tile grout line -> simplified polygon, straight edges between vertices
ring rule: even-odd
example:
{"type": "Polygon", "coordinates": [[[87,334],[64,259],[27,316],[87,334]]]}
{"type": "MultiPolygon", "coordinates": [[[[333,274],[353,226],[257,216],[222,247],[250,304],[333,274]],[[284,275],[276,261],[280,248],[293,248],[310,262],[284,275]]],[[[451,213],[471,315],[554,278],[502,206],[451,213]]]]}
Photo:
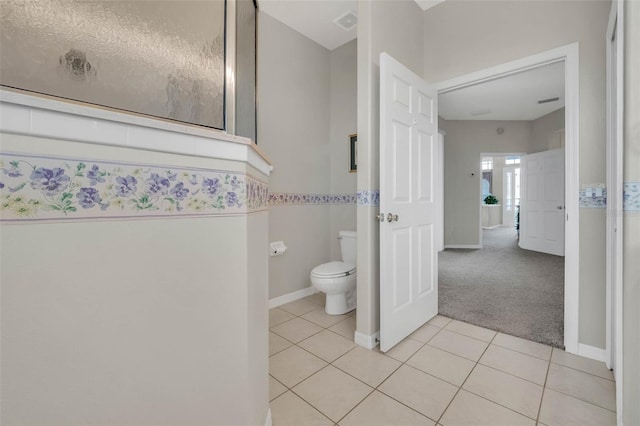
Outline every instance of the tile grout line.
{"type": "Polygon", "coordinates": [[[268,376],[280,384],[285,388],[285,391],[282,393],[273,398],[273,399],[269,401],[269,403],[270,405],[272,401],[278,398],[289,390],[289,388],[283,383],[270,374],[268,376]]]}
{"type": "Polygon", "coordinates": [[[269,333],[272,333],[279,337],[283,339],[287,342],[291,344],[285,348],[273,353],[274,354],[269,354],[268,358],[270,358],[275,355],[289,348],[294,345],[295,345],[295,343],[283,337],[276,333],[275,333],[269,329],[269,333]]]}
{"type": "Polygon", "coordinates": [[[550,368],[551,362],[549,359],[549,362],[547,366],[547,371],[545,377],[542,394],[541,395],[538,411],[536,419],[536,425],[540,422],[540,418],[541,410],[544,398],[545,392],[547,388],[547,384],[550,368]]]}
{"type": "MultiPolygon", "coordinates": [[[[528,379],[523,378],[505,371],[481,363],[480,360],[488,348],[492,345],[498,346],[504,349],[510,350],[539,360],[544,361],[548,364],[547,369],[547,375],[552,362],[549,360],[551,359],[547,360],[522,352],[509,348],[494,344],[493,341],[497,335],[498,331],[496,334],[478,360],[476,361],[474,366],[465,380],[459,387],[460,391],[466,382],[466,381],[471,374],[476,368],[478,364],[491,369],[507,375],[527,382],[536,386],[539,386],[543,388],[543,395],[546,388],[546,383],[547,377],[545,374],[545,381],[544,385],[534,382],[528,379]]],[[[527,415],[507,406],[492,400],[484,396],[478,394],[467,389],[464,389],[465,391],[485,400],[502,407],[508,410],[532,420],[537,420],[527,415]]],[[[573,395],[561,391],[553,390],[565,395],[589,404],[591,405],[611,412],[615,412],[602,406],[573,395]]],[[[421,349],[425,346],[428,346],[459,357],[461,356],[437,347],[429,345],[427,341],[420,349],[421,349]]],[[[418,368],[414,367],[420,371],[438,379],[442,380],[455,386],[459,386],[454,384],[424,371],[418,368]]],[[[608,380],[599,376],[591,374],[593,376],[604,380],[608,380]]],[[[587,374],[590,374],[581,370],[573,370],[587,374]]],[[[539,413],[541,405],[540,404],[538,411],[538,417],[539,413]]],[[[560,364],[554,363],[554,364],[566,367],[560,364]]],[[[454,396],[454,400],[457,395],[458,391],[454,396]]],[[[468,360],[468,358],[462,357],[461,358],[468,360]]],[[[451,329],[447,331],[453,332],[451,329]]],[[[471,337],[470,335],[465,337],[471,337]]],[[[436,335],[431,338],[433,339],[436,335]]],[[[412,367],[411,365],[408,366],[412,367]]],[[[542,396],[541,401],[542,403],[542,396]]]]}
{"type": "MultiPolygon", "coordinates": [[[[459,390],[463,390],[462,388],[470,376],[478,365],[494,370],[507,375],[527,382],[543,388],[544,393],[544,386],[526,379],[517,376],[502,370],[480,363],[480,359],[493,343],[493,339],[489,343],[487,347],[474,366],[465,380],[460,387],[459,390]]],[[[480,395],[468,389],[464,389],[465,391],[494,404],[513,412],[519,415],[535,421],[537,422],[537,420],[531,417],[512,408],[490,399],[482,395],[480,395]]],[[[459,392],[454,396],[451,402],[453,401],[459,392]]],[[[542,359],[528,355],[532,357],[539,359],[543,361],[542,359]]],[[[547,365],[551,362],[547,361],[547,365]]],[[[545,385],[546,383],[546,376],[545,378],[545,385]]],[[[539,408],[538,410],[538,416],[539,414],[539,408]]],[[[521,353],[527,355],[527,354],[521,353]]]]}
{"type": "MultiPolygon", "coordinates": [[[[567,392],[549,387],[550,390],[554,391],[591,405],[611,412],[616,413],[616,411],[602,406],[598,404],[592,402],[575,395],[568,393],[567,392]]],[[[615,380],[610,380],[594,374],[580,370],[561,364],[555,363],[550,360],[549,365],[549,372],[552,363],[560,367],[568,368],[568,369],[591,376],[592,377],[603,380],[606,380],[615,384],[615,380]]],[[[545,389],[547,388],[546,383],[546,377],[545,380],[545,389]]]]}
{"type": "MultiPolygon", "coordinates": [[[[537,359],[547,362],[547,371],[545,375],[545,381],[543,385],[502,370],[488,365],[482,364],[479,359],[471,372],[473,372],[478,364],[496,371],[500,372],[543,388],[543,394],[542,394],[537,417],[539,417],[544,392],[547,388],[546,383],[551,364],[555,364],[564,367],[598,378],[605,380],[609,380],[602,377],[580,370],[574,369],[564,365],[551,362],[551,358],[547,360],[510,348],[494,344],[493,342],[490,342],[488,348],[493,344],[493,345],[537,359]]],[[[549,388],[549,389],[599,408],[615,413],[616,412],[607,408],[582,398],[562,391],[549,388]]],[[[471,391],[465,388],[464,390],[477,396],[532,420],[534,419],[514,409],[504,405],[471,391]]],[[[449,353],[451,353],[440,348],[436,348],[449,353]]],[[[460,388],[461,390],[464,383],[460,388]]],[[[538,421],[537,418],[534,420],[538,421]]]]}
{"type": "MultiPolygon", "coordinates": [[[[514,348],[503,345],[498,344],[496,343],[492,343],[492,344],[501,348],[506,349],[536,358],[544,361],[549,362],[551,357],[550,353],[549,359],[545,358],[541,358],[540,356],[533,355],[530,353],[524,352],[520,350],[514,349],[514,348]]],[[[549,348],[554,349],[550,345],[549,348]]],[[[548,346],[549,345],[546,345],[544,346],[548,346]]],[[[536,342],[534,343],[539,343],[537,342],[536,342]]]]}
{"type": "Polygon", "coordinates": [[[343,420],[352,412],[359,406],[370,396],[377,391],[374,387],[366,396],[353,407],[336,422],[335,423],[336,425],[340,423],[343,420]]]}
{"type": "Polygon", "coordinates": [[[467,389],[463,389],[463,387],[466,382],[478,365],[489,368],[496,371],[503,373],[515,378],[520,379],[529,383],[543,387],[539,384],[519,377],[509,373],[493,367],[482,364],[480,360],[486,351],[493,343],[493,339],[489,343],[487,347],[474,366],[456,393],[443,413],[438,421],[438,424],[448,408],[458,394],[460,390],[464,390],[480,398],[506,409],[519,415],[535,421],[533,418],[514,409],[485,397],[467,389]]]}
{"type": "Polygon", "coordinates": [[[586,371],[580,369],[555,362],[550,361],[552,362],[549,363],[553,364],[576,371],[598,378],[609,381],[615,383],[615,379],[611,379],[586,371]]]}
{"type": "MultiPolygon", "coordinates": [[[[357,344],[352,348],[351,348],[331,362],[324,361],[328,363],[319,370],[313,373],[287,390],[290,391],[322,414],[335,424],[337,424],[374,392],[376,389],[367,383],[334,365],[333,363],[359,347],[357,344]],[[298,394],[292,388],[300,384],[328,367],[331,366],[334,368],[369,387],[372,388],[370,392],[350,410],[336,422],[325,414],[318,408],[298,394]]],[[[321,358],[302,347],[298,346],[298,344],[294,344],[294,345],[316,357],[321,358]]],[[[322,329],[327,330],[340,336],[345,337],[327,328],[322,329]]]]}
{"type": "MultiPolygon", "coordinates": [[[[418,368],[414,367],[410,365],[406,364],[409,359],[425,346],[427,346],[429,342],[437,336],[442,330],[446,330],[452,333],[456,334],[476,340],[485,343],[487,343],[487,347],[480,356],[480,358],[475,363],[474,367],[467,376],[467,379],[475,368],[484,353],[492,343],[498,333],[496,331],[490,342],[488,342],[458,333],[452,330],[446,329],[446,325],[447,326],[454,320],[451,320],[441,327],[432,325],[432,326],[440,329],[424,343],[416,341],[422,345],[411,355],[404,361],[400,361],[392,357],[381,352],[377,352],[382,355],[401,363],[397,368],[393,371],[379,384],[368,394],[341,418],[338,422],[343,420],[351,412],[356,408],[368,397],[377,390],[379,392],[400,404],[417,413],[431,420],[434,420],[429,417],[400,401],[389,395],[380,390],[379,387],[385,382],[394,374],[405,364],[423,373],[435,378],[458,388],[456,393],[443,412],[440,417],[441,418],[446,410],[462,388],[463,384],[459,386],[455,384],[449,382],[431,374],[423,371],[418,368]]],[[[289,390],[308,404],[314,408],[328,418],[325,414],[312,404],[308,401],[304,400],[301,396],[294,392],[292,388],[298,385],[324,369],[329,365],[330,365],[351,377],[359,381],[367,386],[372,387],[372,386],[358,378],[352,375],[348,372],[333,364],[333,363],[349,353],[350,352],[358,347],[357,345],[353,348],[352,348],[319,370],[313,373],[309,376],[297,383],[291,388],[286,388],[289,390]]],[[[451,354],[452,355],[471,361],[467,358],[461,357],[458,355],[436,347],[429,345],[431,347],[451,354]]],[[[486,400],[501,406],[505,408],[515,412],[508,407],[503,406],[474,393],[473,394],[486,400]]],[[[294,345],[304,350],[314,356],[319,358],[318,356],[303,348],[294,343],[294,345]]],[[[336,333],[328,328],[323,328],[333,332],[339,335],[339,333],[336,333]]],[[[312,334],[309,338],[314,336],[312,334]]],[[[305,340],[304,338],[301,342],[305,340]]]]}
{"type": "MultiPolygon", "coordinates": [[[[345,318],[338,322],[327,327],[321,325],[308,320],[302,317],[302,315],[306,315],[308,312],[296,317],[295,317],[283,322],[268,328],[268,331],[275,334],[296,346],[301,342],[310,338],[320,333],[325,330],[327,330],[340,336],[346,338],[346,337],[330,329],[332,327],[347,320],[352,317],[345,318]],[[295,319],[300,318],[303,320],[308,322],[321,328],[322,329],[304,338],[298,342],[294,342],[278,333],[272,329],[295,319]]],[[[270,357],[287,349],[286,348],[268,356],[270,357]]],[[[317,357],[314,353],[313,355],[317,357]]]]}
{"type": "MultiPolygon", "coordinates": [[[[297,386],[308,379],[319,373],[323,370],[332,365],[328,364],[322,368],[300,382],[295,385],[289,390],[295,395],[311,406],[336,425],[339,422],[336,422],[326,414],[323,412],[309,401],[307,401],[304,397],[293,390],[293,387],[297,386]]],[[[363,399],[363,400],[367,398],[376,389],[372,389],[372,391],[367,394],[363,399]]],[[[356,406],[360,404],[361,400],[356,406]]],[[[342,420],[343,416],[340,420],[342,420]]]]}
{"type": "MultiPolygon", "coordinates": [[[[347,413],[340,419],[338,423],[346,417],[354,410],[367,398],[376,391],[404,406],[411,410],[428,419],[433,421],[433,419],[427,416],[402,402],[387,394],[378,389],[383,384],[394,374],[403,366],[405,365],[408,360],[427,344],[428,341],[424,343],[420,342],[417,343],[422,343],[420,347],[404,361],[401,361],[394,358],[381,352],[378,352],[380,355],[385,356],[394,360],[401,364],[394,370],[384,379],[362,400],[357,404],[347,413]]],[[[440,333],[443,328],[437,327],[441,329],[428,340],[430,340],[440,333]]],[[[416,367],[408,366],[414,368],[416,367]]],[[[372,351],[375,349],[371,349],[372,351]]]]}
{"type": "MultiPolygon", "coordinates": [[[[549,387],[548,389],[561,394],[567,396],[571,398],[590,405],[610,412],[615,414],[617,412],[604,407],[602,407],[602,406],[573,395],[560,390],[554,389],[549,387]]],[[[547,387],[544,388],[547,389],[547,387]]]]}
{"type": "MultiPolygon", "coordinates": [[[[321,330],[303,339],[297,343],[292,342],[284,337],[275,332],[273,333],[292,343],[293,345],[277,353],[279,353],[294,346],[295,346],[302,350],[319,359],[326,363],[324,366],[290,387],[289,387],[274,377],[274,379],[285,386],[286,390],[285,392],[278,396],[272,400],[274,401],[279,398],[287,392],[290,392],[297,397],[310,406],[324,417],[334,424],[338,424],[336,422],[300,395],[293,390],[293,388],[325,369],[329,366],[333,366],[334,368],[338,368],[331,363],[333,362],[328,362],[316,355],[309,351],[305,348],[297,344],[308,339],[320,333],[325,330],[327,330],[339,336],[345,337],[337,333],[329,328],[339,323],[347,320],[351,317],[347,317],[337,323],[327,327],[317,324],[311,321],[310,322],[321,327],[321,330]]],[[[353,350],[358,346],[356,345],[340,356],[336,360],[340,358],[353,350]]],[[[296,318],[301,318],[302,315],[306,315],[307,312],[302,314],[281,323],[283,324],[296,318]]],[[[376,390],[374,388],[363,400],[367,398],[367,397],[376,390]]],[[[273,332],[270,327],[268,331],[273,332]]],[[[361,381],[363,383],[362,381],[354,377],[354,379],[361,381]]],[[[370,386],[366,382],[365,385],[370,386]]],[[[270,406],[272,401],[270,401],[269,401],[270,406]]],[[[286,313],[287,311],[283,309],[286,313]]],[[[356,406],[360,404],[359,402],[356,406]]],[[[309,321],[303,318],[302,319],[309,321]]],[[[294,315],[293,313],[290,314],[294,315]]]]}
{"type": "MultiPolygon", "coordinates": [[[[458,388],[453,397],[436,422],[439,423],[453,401],[457,396],[470,376],[475,370],[481,359],[492,344],[498,347],[505,349],[547,362],[547,371],[545,377],[545,381],[536,419],[533,419],[517,411],[468,390],[465,390],[478,397],[488,401],[515,413],[539,422],[542,403],[547,386],[547,380],[551,363],[592,376],[603,380],[607,380],[615,383],[615,381],[589,372],[551,361],[553,352],[556,349],[552,347],[552,352],[550,358],[546,359],[503,345],[492,343],[501,332],[490,330],[496,332],[489,342],[451,329],[447,328],[454,320],[450,319],[446,324],[440,327],[431,324],[431,326],[440,329],[424,343],[414,339],[410,339],[421,345],[414,351],[403,361],[397,359],[378,350],[377,352],[382,355],[400,363],[400,365],[384,378],[378,385],[374,387],[338,367],[334,363],[358,347],[357,345],[347,351],[332,361],[328,362],[302,347],[298,344],[304,341],[311,338],[325,330],[327,330],[341,337],[346,338],[346,337],[330,328],[353,317],[352,315],[326,327],[302,317],[302,319],[320,327],[321,330],[306,337],[297,343],[290,342],[294,345],[327,363],[327,364],[317,371],[294,385],[290,388],[283,384],[286,389],[290,391],[331,421],[337,424],[347,416],[372,394],[377,391],[420,415],[433,420],[429,417],[387,394],[380,390],[380,387],[404,365],[414,368],[421,372],[458,388]],[[442,330],[446,330],[452,333],[486,343],[487,346],[474,365],[465,379],[460,386],[456,385],[408,364],[408,361],[418,352],[426,346],[460,357],[461,356],[443,349],[428,344],[429,342],[437,336],[442,330]],[[367,395],[336,422],[335,422],[312,404],[293,391],[293,388],[311,377],[326,369],[328,364],[356,380],[373,389],[367,395]]],[[[493,367],[482,365],[486,367],[538,386],[539,384],[493,367]]],[[[561,393],[599,408],[612,412],[612,411],[604,407],[563,392],[558,391],[561,393]]],[[[318,308],[293,317],[282,323],[274,325],[274,327],[283,324],[296,318],[300,318],[310,312],[321,309],[321,306],[318,308]]],[[[275,332],[273,333],[289,342],[289,340],[275,332]]],[[[292,315],[294,314],[284,309],[282,310],[292,315]]],[[[277,355],[280,351],[269,356],[277,355]]],[[[460,358],[472,361],[467,358],[462,357],[460,358]]],[[[274,400],[283,395],[277,396],[274,400]]],[[[277,382],[281,382],[273,377],[277,382]]],[[[469,325],[479,327],[472,324],[469,325]]]]}
{"type": "Polygon", "coordinates": [[[278,399],[284,395],[288,392],[290,392],[294,395],[300,399],[309,406],[331,422],[335,424],[335,422],[325,414],[312,404],[307,401],[291,389],[287,389],[287,391],[275,398],[274,399],[273,401],[270,401],[269,405],[271,405],[271,402],[276,401],[274,400],[278,399]]]}
{"type": "Polygon", "coordinates": [[[545,385],[543,384],[537,383],[529,379],[521,377],[516,375],[500,369],[500,368],[478,362],[481,366],[485,367],[504,374],[537,386],[542,387],[545,385]]]}
{"type": "MultiPolygon", "coordinates": [[[[406,361],[402,362],[379,351],[380,355],[385,356],[394,360],[401,364],[395,369],[380,383],[377,386],[373,387],[367,383],[334,365],[333,363],[337,361],[341,358],[345,356],[349,353],[358,348],[359,345],[356,345],[334,360],[328,363],[320,369],[310,375],[294,385],[290,388],[283,384],[287,390],[291,392],[295,395],[331,421],[332,422],[337,425],[341,421],[360,405],[360,404],[376,391],[377,391],[390,398],[420,415],[432,420],[432,419],[428,417],[414,409],[399,401],[391,397],[383,392],[378,390],[379,387],[401,367],[416,353],[426,345],[428,341],[424,343],[420,342],[417,343],[422,343],[420,347],[410,356],[408,357],[406,361]],[[372,388],[371,392],[370,392],[360,401],[353,407],[343,416],[337,421],[339,422],[334,422],[333,420],[312,404],[294,391],[293,388],[303,382],[327,368],[328,366],[332,366],[352,378],[372,388]]],[[[293,345],[307,352],[313,356],[318,358],[325,362],[325,360],[321,358],[302,347],[297,344],[301,342],[316,335],[325,330],[327,330],[340,336],[345,337],[335,331],[328,329],[339,323],[347,320],[352,317],[348,317],[343,320],[339,322],[328,327],[318,326],[322,327],[322,330],[318,332],[313,334],[297,343],[293,343],[293,345]]],[[[444,327],[438,327],[441,329],[428,340],[432,339],[444,329],[444,327]]],[[[286,391],[274,399],[274,401],[286,393],[286,391]]],[[[277,333],[275,332],[273,333],[283,338],[288,341],[290,341],[277,333]]],[[[292,318],[280,324],[283,324],[294,319],[292,318]]],[[[300,315],[295,318],[302,317],[300,315]]],[[[281,382],[276,379],[280,384],[281,382]]],[[[270,328],[269,331],[273,331],[270,328]]],[[[289,311],[282,309],[287,312],[289,311]]],[[[305,315],[305,313],[301,315],[305,315]]]]}
{"type": "Polygon", "coordinates": [[[462,388],[479,363],[480,360],[484,355],[497,335],[497,332],[482,353],[478,358],[475,364],[466,377],[465,380],[461,383],[453,397],[449,402],[438,419],[437,419],[436,423],[439,424],[451,405],[458,395],[462,389],[462,388]]]}

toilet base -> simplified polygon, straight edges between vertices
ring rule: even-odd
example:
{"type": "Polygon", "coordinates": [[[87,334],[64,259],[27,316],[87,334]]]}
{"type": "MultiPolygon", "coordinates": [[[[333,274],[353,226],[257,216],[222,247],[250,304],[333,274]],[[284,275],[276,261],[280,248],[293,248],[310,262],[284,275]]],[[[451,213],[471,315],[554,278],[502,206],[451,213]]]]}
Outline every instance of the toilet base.
{"type": "Polygon", "coordinates": [[[326,294],[325,312],[330,315],[339,315],[344,314],[353,310],[356,308],[356,292],[355,288],[344,293],[332,294],[326,294]]]}

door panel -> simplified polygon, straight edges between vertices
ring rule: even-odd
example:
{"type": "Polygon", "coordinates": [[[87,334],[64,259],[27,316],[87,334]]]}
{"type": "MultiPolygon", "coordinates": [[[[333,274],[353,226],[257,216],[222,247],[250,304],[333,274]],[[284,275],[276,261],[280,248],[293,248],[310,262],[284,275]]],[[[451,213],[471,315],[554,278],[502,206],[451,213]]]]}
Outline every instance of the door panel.
{"type": "Polygon", "coordinates": [[[392,253],[393,259],[393,278],[392,283],[393,287],[394,301],[393,306],[395,311],[407,305],[411,300],[411,290],[410,285],[411,279],[410,275],[411,271],[410,259],[402,255],[411,249],[411,233],[409,228],[401,228],[393,231],[393,249],[392,253]]]}
{"type": "Polygon", "coordinates": [[[425,260],[418,265],[418,270],[419,274],[418,279],[419,287],[418,296],[422,297],[430,292],[434,290],[435,283],[431,278],[433,274],[433,268],[432,257],[426,255],[434,244],[433,237],[433,225],[423,225],[418,227],[418,247],[420,251],[418,257],[425,260]]]}
{"type": "Polygon", "coordinates": [[[410,178],[411,166],[411,146],[405,142],[411,138],[411,131],[410,126],[394,121],[393,124],[393,162],[389,165],[392,167],[393,183],[393,200],[396,202],[406,202],[410,200],[411,188],[412,183],[410,178]]]}
{"type": "Polygon", "coordinates": [[[423,324],[437,314],[437,262],[434,237],[434,228],[437,218],[434,191],[437,173],[436,157],[437,117],[437,92],[426,83],[384,52],[381,56],[380,81],[380,211],[386,219],[380,225],[380,347],[383,352],[388,350],[423,324]],[[391,214],[391,221],[386,220],[391,214]]]}
{"type": "Polygon", "coordinates": [[[433,168],[434,149],[433,138],[425,132],[418,131],[417,152],[418,150],[418,165],[417,169],[418,175],[418,183],[419,187],[418,192],[418,201],[428,202],[432,202],[433,186],[433,179],[428,175],[433,168]]]}

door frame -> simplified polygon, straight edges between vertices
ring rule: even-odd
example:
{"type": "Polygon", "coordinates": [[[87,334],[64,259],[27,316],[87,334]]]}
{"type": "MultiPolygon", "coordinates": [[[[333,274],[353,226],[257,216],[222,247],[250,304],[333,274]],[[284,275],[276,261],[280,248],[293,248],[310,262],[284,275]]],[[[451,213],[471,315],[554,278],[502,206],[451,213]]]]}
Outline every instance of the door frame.
{"type": "Polygon", "coordinates": [[[567,352],[579,354],[579,195],[579,43],[575,42],[561,47],[444,81],[434,84],[439,94],[463,88],[550,64],[564,61],[565,66],[565,231],[564,340],[564,344],[567,352]]]}
{"type": "MultiPolygon", "coordinates": [[[[480,166],[479,193],[478,213],[479,219],[478,225],[479,239],[478,248],[481,249],[483,248],[483,237],[482,214],[482,205],[483,201],[482,194],[482,170],[480,166]]],[[[521,157],[528,154],[521,152],[481,152],[478,161],[478,165],[480,165],[483,157],[497,157],[516,156],[521,157]]]]}
{"type": "MultiPolygon", "coordinates": [[[[505,226],[505,216],[508,217],[509,213],[506,209],[507,205],[504,200],[505,200],[506,196],[505,184],[510,179],[506,179],[505,176],[507,174],[507,170],[512,170],[513,175],[511,179],[512,181],[510,187],[513,194],[515,197],[516,175],[516,170],[521,170],[519,163],[512,165],[507,165],[503,168],[502,177],[503,186],[502,190],[503,198],[502,221],[502,225],[505,226]]],[[[515,215],[513,213],[512,223],[508,224],[509,227],[515,228],[515,215]]],[[[513,212],[515,213],[515,200],[513,200],[513,212]]]]}
{"type": "Polygon", "coordinates": [[[623,296],[622,268],[623,202],[623,144],[624,90],[624,8],[622,0],[612,0],[606,35],[606,69],[607,177],[607,191],[616,193],[615,205],[607,204],[606,274],[606,335],[605,360],[607,367],[613,368],[616,384],[616,399],[618,424],[622,424],[623,402],[623,296]],[[615,36],[616,42],[616,72],[614,76],[612,67],[613,57],[611,42],[615,36]],[[611,277],[615,269],[615,280],[611,277]],[[617,227],[617,232],[612,231],[617,227]]]}

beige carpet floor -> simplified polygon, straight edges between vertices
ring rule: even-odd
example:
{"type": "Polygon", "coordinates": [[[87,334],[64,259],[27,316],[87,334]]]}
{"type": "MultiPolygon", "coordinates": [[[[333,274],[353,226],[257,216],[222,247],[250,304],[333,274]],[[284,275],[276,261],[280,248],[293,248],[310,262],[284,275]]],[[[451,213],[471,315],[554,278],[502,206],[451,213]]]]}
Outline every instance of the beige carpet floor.
{"type": "Polygon", "coordinates": [[[563,340],[564,294],[564,257],[535,252],[519,248],[515,231],[511,228],[498,228],[483,231],[483,248],[479,250],[447,249],[439,254],[439,313],[444,316],[560,348],[564,348],[563,340]]]}

